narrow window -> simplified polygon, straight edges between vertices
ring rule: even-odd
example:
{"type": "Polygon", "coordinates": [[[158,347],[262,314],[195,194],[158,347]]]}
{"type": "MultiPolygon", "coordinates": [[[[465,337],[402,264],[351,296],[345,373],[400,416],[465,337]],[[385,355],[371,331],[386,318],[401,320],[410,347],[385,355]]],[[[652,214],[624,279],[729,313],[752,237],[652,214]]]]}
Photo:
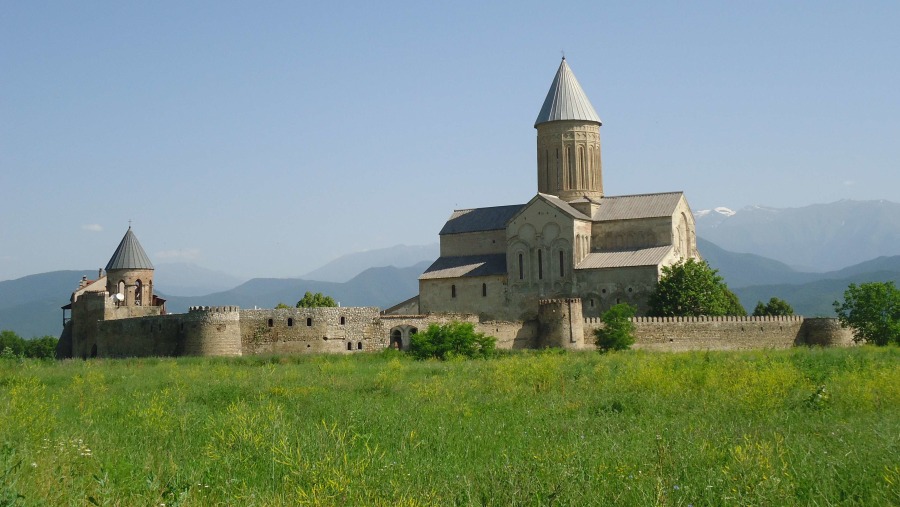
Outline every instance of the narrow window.
{"type": "Polygon", "coordinates": [[[306,324],[308,327],[312,326],[312,318],[307,318],[306,324]]]}
{"type": "Polygon", "coordinates": [[[568,164],[569,184],[569,188],[574,189],[578,188],[578,176],[576,162],[576,157],[575,150],[570,148],[566,148],[567,160],[568,164]]]}
{"type": "Polygon", "coordinates": [[[564,251],[561,250],[559,253],[559,276],[562,277],[564,276],[564,251]]]}
{"type": "Polygon", "coordinates": [[[592,299],[594,298],[590,299],[590,305],[593,309],[594,305],[594,299],[592,299]]]}
{"type": "Polygon", "coordinates": [[[543,273],[542,254],[542,250],[538,249],[537,253],[538,255],[538,277],[539,279],[543,279],[543,273]]]}
{"type": "Polygon", "coordinates": [[[451,285],[451,297],[454,298],[456,297],[456,288],[455,284],[453,285],[451,285]]]}
{"type": "Polygon", "coordinates": [[[353,346],[352,342],[347,342],[347,349],[348,351],[352,351],[353,350],[353,346]]]}
{"type": "Polygon", "coordinates": [[[482,296],[485,297],[486,297],[487,293],[487,288],[486,283],[483,283],[482,286],[482,296]]]}
{"type": "Polygon", "coordinates": [[[363,346],[362,342],[357,342],[357,350],[363,350],[363,346]]]}
{"type": "Polygon", "coordinates": [[[273,327],[274,324],[273,319],[268,319],[268,327],[273,327]]]}
{"type": "Polygon", "coordinates": [[[519,253],[518,256],[518,262],[519,278],[520,280],[524,279],[523,253],[519,253]]]}
{"type": "Polygon", "coordinates": [[[288,318],[287,323],[288,327],[292,327],[294,323],[292,318],[288,318]]]}
{"type": "Polygon", "coordinates": [[[340,325],[345,325],[346,321],[345,317],[343,316],[341,316],[340,319],[340,325]]]}

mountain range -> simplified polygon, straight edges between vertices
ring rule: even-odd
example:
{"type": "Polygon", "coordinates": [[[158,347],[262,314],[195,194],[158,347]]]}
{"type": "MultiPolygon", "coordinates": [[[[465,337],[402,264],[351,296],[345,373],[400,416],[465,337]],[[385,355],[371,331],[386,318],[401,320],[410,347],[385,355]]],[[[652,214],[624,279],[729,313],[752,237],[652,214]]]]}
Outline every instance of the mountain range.
{"type": "Polygon", "coordinates": [[[900,254],[900,204],[883,200],[871,201],[842,200],[837,202],[794,208],[774,208],[754,206],[735,211],[723,207],[695,212],[697,235],[730,252],[752,253],[780,261],[800,271],[822,272],[839,269],[879,257],[900,254]]]}
{"type": "MultiPolygon", "coordinates": [[[[809,316],[833,315],[832,302],[840,299],[849,283],[892,280],[900,283],[900,205],[883,201],[840,201],[831,204],[789,209],[752,207],[735,211],[724,207],[697,212],[698,246],[702,256],[721,274],[749,311],[758,302],[777,296],[792,304],[796,313],[809,316]],[[843,265],[832,259],[856,259],[863,255],[870,257],[843,265]],[[803,270],[796,267],[810,262],[815,269],[803,270]],[[809,245],[805,247],[798,237],[801,230],[809,245]],[[719,241],[738,246],[725,247],[719,241]]],[[[171,312],[182,312],[194,305],[237,305],[243,307],[273,307],[279,303],[293,305],[307,291],[327,293],[345,306],[368,306],[389,307],[416,294],[418,290],[417,278],[438,255],[438,244],[415,246],[399,245],[395,247],[348,254],[299,278],[259,278],[246,281],[189,264],[162,264],[157,267],[155,284],[171,312]]],[[[0,330],[10,329],[26,337],[58,334],[62,326],[62,307],[82,276],[96,277],[96,270],[50,272],[0,282],[0,330]]]]}

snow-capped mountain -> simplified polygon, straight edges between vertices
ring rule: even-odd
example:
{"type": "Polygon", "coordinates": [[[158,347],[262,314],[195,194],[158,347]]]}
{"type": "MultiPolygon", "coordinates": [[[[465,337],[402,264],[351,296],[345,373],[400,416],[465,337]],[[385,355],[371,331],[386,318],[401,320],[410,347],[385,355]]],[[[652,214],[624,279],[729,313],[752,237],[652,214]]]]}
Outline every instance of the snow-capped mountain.
{"type": "Polygon", "coordinates": [[[805,271],[822,271],[835,270],[881,256],[900,255],[900,204],[888,201],[864,201],[842,200],[837,202],[794,208],[776,208],[761,206],[749,206],[736,211],[722,207],[711,210],[702,210],[695,213],[697,235],[733,252],[751,253],[771,258],[805,271]]]}

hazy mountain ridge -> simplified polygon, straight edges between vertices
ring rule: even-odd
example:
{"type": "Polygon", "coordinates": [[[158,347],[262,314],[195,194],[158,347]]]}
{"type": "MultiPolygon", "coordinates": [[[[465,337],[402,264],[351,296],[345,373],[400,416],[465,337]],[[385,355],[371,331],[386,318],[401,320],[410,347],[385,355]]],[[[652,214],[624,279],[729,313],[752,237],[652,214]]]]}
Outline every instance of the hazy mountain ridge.
{"type": "Polygon", "coordinates": [[[196,297],[179,297],[175,296],[167,298],[167,310],[173,313],[185,312],[191,306],[205,305],[209,306],[236,305],[245,308],[274,308],[279,302],[292,306],[300,299],[306,291],[328,294],[343,306],[374,306],[385,308],[404,300],[418,293],[418,277],[431,262],[426,261],[415,265],[403,268],[397,268],[392,266],[369,268],[348,281],[343,283],[298,279],[257,278],[248,281],[230,290],[196,297]]]}
{"type": "Polygon", "coordinates": [[[165,289],[168,294],[182,296],[196,296],[228,290],[248,280],[247,279],[234,276],[224,272],[207,269],[192,263],[166,263],[155,265],[154,285],[165,289]]]}
{"type": "Polygon", "coordinates": [[[836,202],[795,208],[773,208],[757,206],[746,207],[729,216],[717,213],[696,214],[697,235],[728,251],[754,253],[805,271],[826,271],[839,269],[882,256],[900,255],[900,204],[884,200],[874,201],[841,200],[836,202]]]}
{"type": "Polygon", "coordinates": [[[375,266],[393,266],[401,268],[411,266],[427,260],[435,260],[439,255],[439,245],[435,243],[427,245],[397,245],[392,247],[351,253],[338,258],[302,276],[305,279],[335,282],[343,282],[348,281],[370,267],[375,266]]]}

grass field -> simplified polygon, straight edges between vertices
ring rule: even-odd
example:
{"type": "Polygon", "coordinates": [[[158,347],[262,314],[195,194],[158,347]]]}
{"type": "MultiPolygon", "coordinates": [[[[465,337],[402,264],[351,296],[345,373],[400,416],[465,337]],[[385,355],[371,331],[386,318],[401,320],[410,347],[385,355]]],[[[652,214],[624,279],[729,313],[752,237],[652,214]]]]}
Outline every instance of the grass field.
{"type": "Polygon", "coordinates": [[[153,359],[47,362],[0,359],[0,505],[680,505],[900,505],[900,349],[859,347],[850,349],[805,349],[733,353],[649,353],[634,351],[616,354],[541,352],[502,355],[491,361],[415,362],[397,353],[339,356],[153,359]]]}

